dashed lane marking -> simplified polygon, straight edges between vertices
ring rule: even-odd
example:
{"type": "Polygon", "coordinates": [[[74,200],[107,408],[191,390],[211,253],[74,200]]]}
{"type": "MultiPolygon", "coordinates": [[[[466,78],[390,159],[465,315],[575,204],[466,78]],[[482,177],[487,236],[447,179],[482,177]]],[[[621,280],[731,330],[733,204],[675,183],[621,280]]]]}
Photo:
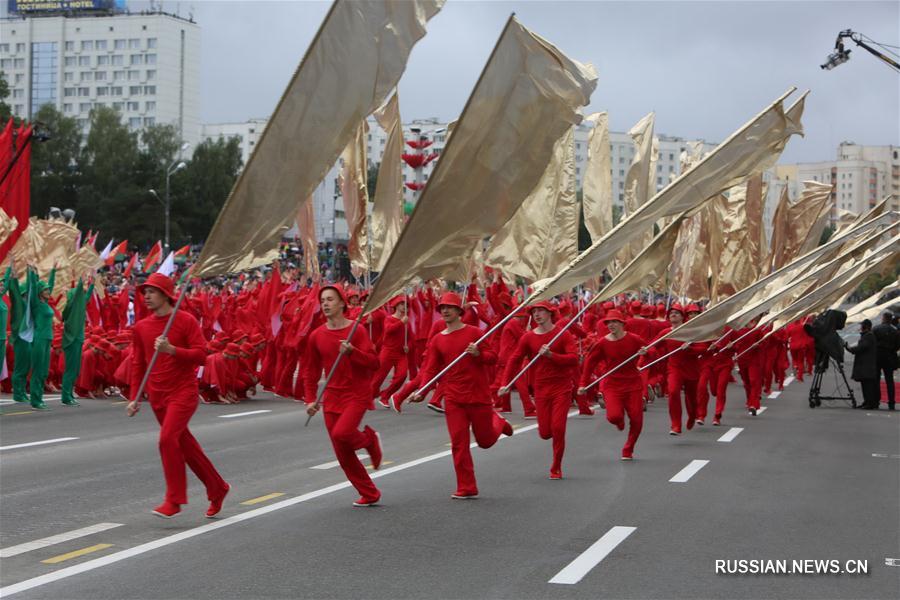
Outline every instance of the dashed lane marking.
{"type": "Polygon", "coordinates": [[[43,564],[54,564],[62,562],[112,547],[112,544],[104,543],[99,544],[57,556],[41,561],[43,564]]]}
{"type": "Polygon", "coordinates": [[[692,460],[687,466],[669,480],[669,482],[676,483],[684,483],[688,481],[705,466],[709,463],[709,460],[692,460]]]}
{"type": "Polygon", "coordinates": [[[264,502],[279,497],[283,496],[286,494],[279,492],[275,493],[272,493],[262,496],[244,501],[239,504],[243,505],[253,505],[264,502]]]}
{"type": "Polygon", "coordinates": [[[721,442],[732,442],[743,430],[743,428],[736,427],[732,427],[723,435],[716,441],[721,442]]]}
{"type": "Polygon", "coordinates": [[[0,416],[11,416],[29,414],[36,414],[35,411],[28,410],[28,411],[6,412],[0,412],[0,416]]]}
{"type": "Polygon", "coordinates": [[[767,406],[760,406],[760,407],[757,411],[757,415],[759,415],[766,411],[767,410],[767,406]]]}
{"type": "Polygon", "coordinates": [[[114,523],[101,523],[91,526],[51,536],[30,542],[25,543],[0,549],[0,558],[7,558],[38,549],[43,548],[76,539],[111,529],[122,526],[122,524],[114,523]]]}
{"type": "Polygon", "coordinates": [[[58,438],[47,440],[4,446],[0,446],[0,451],[3,451],[28,447],[52,444],[80,439],[76,437],[65,437],[63,438],[58,438]]]}
{"type": "Polygon", "coordinates": [[[791,383],[795,381],[795,377],[793,376],[789,376],[785,379],[784,384],[785,388],[786,387],[791,383]]]}
{"type": "Polygon", "coordinates": [[[879,453],[872,453],[872,457],[881,458],[883,458],[900,459],[900,455],[892,454],[891,455],[879,453]]]}
{"type": "Polygon", "coordinates": [[[260,414],[273,412],[269,409],[261,409],[263,410],[258,410],[239,413],[228,414],[224,415],[219,415],[219,418],[232,418],[260,414]]]}
{"type": "Polygon", "coordinates": [[[779,391],[772,391],[768,397],[770,399],[774,399],[778,398],[781,394],[783,392],[779,391]]]}
{"type": "Polygon", "coordinates": [[[596,542],[552,578],[548,583],[571,585],[577,584],[586,575],[603,560],[623,541],[637,529],[635,527],[615,526],[596,542]]]}

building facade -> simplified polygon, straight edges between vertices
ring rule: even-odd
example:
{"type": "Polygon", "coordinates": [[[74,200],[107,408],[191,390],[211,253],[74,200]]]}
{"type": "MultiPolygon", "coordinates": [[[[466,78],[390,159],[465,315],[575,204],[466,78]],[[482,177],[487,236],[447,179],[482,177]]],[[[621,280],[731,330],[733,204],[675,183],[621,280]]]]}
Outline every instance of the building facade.
{"type": "Polygon", "coordinates": [[[120,111],[124,123],[133,131],[156,124],[175,124],[183,140],[196,145],[200,139],[200,27],[193,21],[161,12],[133,14],[125,13],[100,15],[74,12],[69,14],[57,14],[7,18],[0,22],[0,69],[5,73],[11,92],[8,102],[17,116],[29,119],[45,104],[52,104],[66,116],[75,118],[84,132],[88,132],[90,112],[95,106],[107,106],[120,111]]]}
{"type": "Polygon", "coordinates": [[[201,141],[212,140],[224,140],[237,139],[239,143],[243,165],[246,165],[252,152],[258,142],[267,123],[267,119],[251,119],[245,122],[234,123],[202,124],[200,137],[201,141]]]}

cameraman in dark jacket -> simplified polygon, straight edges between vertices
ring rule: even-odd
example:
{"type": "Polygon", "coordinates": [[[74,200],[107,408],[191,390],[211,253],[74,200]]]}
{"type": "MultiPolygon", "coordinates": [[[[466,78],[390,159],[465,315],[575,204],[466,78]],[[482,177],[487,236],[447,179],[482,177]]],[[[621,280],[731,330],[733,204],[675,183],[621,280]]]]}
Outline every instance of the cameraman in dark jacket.
{"type": "Polygon", "coordinates": [[[893,376],[893,371],[898,368],[898,350],[900,350],[900,331],[892,324],[893,316],[889,311],[882,314],[882,323],[872,328],[877,344],[877,364],[879,371],[884,377],[887,389],[888,409],[895,410],[895,388],[893,376]]]}
{"type": "Polygon", "coordinates": [[[880,399],[879,373],[877,365],[877,356],[876,339],[872,331],[872,325],[870,320],[866,319],[861,322],[861,332],[859,341],[857,345],[851,346],[844,341],[845,349],[855,355],[852,373],[852,379],[861,383],[863,403],[855,408],[874,410],[879,409],[880,399]]]}

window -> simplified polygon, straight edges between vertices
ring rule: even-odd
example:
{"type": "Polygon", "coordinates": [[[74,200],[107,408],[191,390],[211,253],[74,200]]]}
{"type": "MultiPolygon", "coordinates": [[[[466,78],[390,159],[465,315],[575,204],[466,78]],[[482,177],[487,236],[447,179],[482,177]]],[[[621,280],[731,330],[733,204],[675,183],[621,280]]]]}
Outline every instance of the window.
{"type": "Polygon", "coordinates": [[[129,94],[133,96],[136,95],[141,95],[142,93],[142,86],[130,86],[129,89],[129,94]]]}
{"type": "Polygon", "coordinates": [[[90,94],[90,88],[86,87],[79,87],[78,90],[78,96],[85,97],[89,96],[90,94]]]}
{"type": "Polygon", "coordinates": [[[105,66],[109,65],[110,61],[110,57],[107,55],[101,55],[97,57],[97,66],[105,66]]]}
{"type": "Polygon", "coordinates": [[[81,72],[80,75],[80,80],[83,81],[92,81],[93,79],[93,73],[89,71],[85,72],[81,72]]]}
{"type": "Polygon", "coordinates": [[[79,106],[79,112],[90,112],[91,108],[91,103],[87,102],[88,103],[80,103],[79,106]]]}
{"type": "Polygon", "coordinates": [[[110,95],[115,96],[122,96],[122,92],[123,88],[119,86],[112,86],[110,89],[110,95]]]}
{"type": "Polygon", "coordinates": [[[126,72],[124,71],[115,71],[113,74],[113,81],[120,81],[125,79],[126,77],[126,72]]]}
{"type": "Polygon", "coordinates": [[[157,56],[156,54],[146,54],[145,57],[145,63],[148,65],[155,65],[157,56]]]}
{"type": "Polygon", "coordinates": [[[622,203],[624,200],[624,194],[620,193],[618,197],[620,203],[622,203]]]}
{"type": "Polygon", "coordinates": [[[155,117],[144,117],[143,122],[143,123],[145,127],[154,126],[155,124],[155,117]]]}
{"type": "Polygon", "coordinates": [[[127,77],[128,81],[135,81],[139,80],[139,76],[140,72],[137,70],[130,70],[128,71],[128,75],[127,77]]]}
{"type": "Polygon", "coordinates": [[[128,40],[128,45],[129,49],[140,49],[140,39],[133,38],[128,40]]]}
{"type": "Polygon", "coordinates": [[[98,87],[96,90],[96,94],[98,97],[101,96],[107,96],[109,93],[109,88],[107,87],[98,87]]]}
{"type": "Polygon", "coordinates": [[[625,162],[625,158],[620,156],[619,159],[619,164],[624,164],[625,162]]]}
{"type": "Polygon", "coordinates": [[[116,50],[120,50],[125,49],[126,45],[126,40],[122,39],[116,39],[114,42],[114,49],[116,50]]]}
{"type": "Polygon", "coordinates": [[[81,118],[83,119],[76,119],[76,123],[78,127],[84,130],[88,128],[89,126],[89,119],[85,119],[81,118]]]}
{"type": "Polygon", "coordinates": [[[657,184],[660,185],[664,182],[662,182],[662,177],[658,177],[657,180],[657,184]]]}
{"type": "Polygon", "coordinates": [[[620,190],[624,189],[624,182],[620,181],[619,184],[619,188],[620,190]]]}
{"type": "Polygon", "coordinates": [[[0,68],[7,69],[11,68],[12,66],[12,59],[0,59],[0,68]]]}
{"type": "Polygon", "coordinates": [[[156,70],[147,70],[146,73],[146,78],[148,81],[155,80],[156,78],[156,70]]]}
{"type": "Polygon", "coordinates": [[[147,48],[150,49],[156,49],[157,47],[157,38],[148,38],[147,41],[147,48]]]}
{"type": "Polygon", "coordinates": [[[78,59],[78,65],[81,66],[89,67],[91,64],[91,57],[89,56],[79,56],[78,59]]]}
{"type": "Polygon", "coordinates": [[[144,86],[144,94],[147,95],[155,95],[156,93],[156,86],[154,85],[147,85],[149,86],[144,86]]]}
{"type": "Polygon", "coordinates": [[[619,170],[619,175],[620,177],[625,176],[625,171],[622,169],[619,170]]]}
{"type": "Polygon", "coordinates": [[[129,118],[128,123],[129,127],[133,129],[136,129],[141,127],[141,118],[139,117],[132,117],[134,118],[129,118]]]}
{"type": "Polygon", "coordinates": [[[139,65],[143,64],[143,56],[139,54],[132,54],[130,57],[130,65],[139,65]]]}
{"type": "Polygon", "coordinates": [[[74,81],[74,73],[72,72],[65,72],[64,75],[64,82],[70,82],[74,81]]]}
{"type": "Polygon", "coordinates": [[[81,51],[92,51],[93,49],[93,41],[91,40],[83,40],[81,43],[81,51]]]}
{"type": "Polygon", "coordinates": [[[12,94],[12,98],[15,99],[20,99],[24,98],[24,89],[14,89],[12,94]]]}
{"type": "Polygon", "coordinates": [[[108,74],[104,71],[99,71],[94,74],[95,81],[101,81],[106,80],[106,75],[108,74]]]}
{"type": "Polygon", "coordinates": [[[124,64],[124,59],[123,55],[112,55],[111,60],[111,64],[114,66],[123,66],[124,64]]]}
{"type": "Polygon", "coordinates": [[[668,157],[670,161],[673,160],[674,160],[674,155],[673,153],[669,153],[668,157]]]}
{"type": "Polygon", "coordinates": [[[24,75],[20,73],[17,73],[14,80],[15,84],[20,84],[24,79],[24,75]]]}
{"type": "Polygon", "coordinates": [[[96,50],[100,51],[103,50],[107,50],[107,41],[105,40],[96,40],[95,45],[96,50]]]}
{"type": "Polygon", "coordinates": [[[17,43],[16,46],[16,52],[25,52],[25,43],[17,43]]]}
{"type": "Polygon", "coordinates": [[[71,113],[73,109],[73,105],[69,103],[65,103],[67,104],[63,104],[63,113],[71,113]]]}
{"type": "Polygon", "coordinates": [[[68,88],[64,88],[64,96],[67,97],[75,96],[77,91],[76,88],[72,87],[66,87],[68,88]]]}
{"type": "Polygon", "coordinates": [[[112,108],[117,111],[121,112],[122,111],[124,107],[124,103],[122,102],[113,102],[112,104],[112,108]]]}
{"type": "Polygon", "coordinates": [[[77,57],[73,57],[69,56],[71,57],[65,57],[64,60],[64,66],[75,66],[77,61],[76,58],[77,57]]]}
{"type": "Polygon", "coordinates": [[[75,45],[74,41],[66,41],[65,44],[65,50],[68,51],[74,51],[75,47],[75,45]]]}
{"type": "Polygon", "coordinates": [[[14,59],[14,68],[20,69],[24,69],[25,65],[25,59],[23,58],[18,58],[14,59]]]}
{"type": "Polygon", "coordinates": [[[139,102],[131,101],[130,101],[126,103],[126,110],[129,111],[139,111],[139,102]]]}
{"type": "Polygon", "coordinates": [[[150,111],[155,111],[156,107],[156,102],[154,101],[147,101],[145,104],[145,110],[149,112],[150,111]]]}

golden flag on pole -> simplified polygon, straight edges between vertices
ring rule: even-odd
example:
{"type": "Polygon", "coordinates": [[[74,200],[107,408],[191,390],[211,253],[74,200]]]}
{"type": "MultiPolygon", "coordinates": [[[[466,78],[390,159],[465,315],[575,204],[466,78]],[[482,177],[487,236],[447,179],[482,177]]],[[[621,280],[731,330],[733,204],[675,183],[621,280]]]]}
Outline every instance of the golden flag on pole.
{"type": "MultiPolygon", "coordinates": [[[[654,143],[653,134],[655,115],[652,111],[636,123],[629,132],[635,148],[635,153],[626,175],[624,191],[624,210],[623,217],[627,218],[637,212],[639,208],[647,202],[651,196],[651,180],[655,180],[654,173],[654,143]]],[[[618,253],[616,259],[617,264],[616,270],[623,268],[647,245],[652,237],[653,230],[651,225],[649,228],[632,237],[631,241],[618,253]]]]}
{"type": "Polygon", "coordinates": [[[17,219],[15,217],[11,217],[0,207],[0,245],[16,230],[18,223],[17,219]]]}
{"type": "MultiPolygon", "coordinates": [[[[789,137],[796,133],[799,123],[785,114],[782,103],[796,88],[792,88],[739,129],[689,170],[672,182],[634,214],[622,220],[606,235],[592,244],[554,277],[536,283],[533,300],[546,299],[565,291],[601,273],[620,249],[634,236],[650,229],[659,219],[686,211],[697,211],[709,198],[741,182],[751,175],[767,168],[776,162],[789,137]]],[[[796,103],[788,112],[795,114],[796,103]]]]}
{"type": "Polygon", "coordinates": [[[376,283],[366,306],[367,313],[375,310],[415,278],[429,279],[457,270],[472,257],[477,243],[494,234],[512,217],[540,180],[558,139],[574,124],[580,122],[579,108],[587,104],[597,80],[593,67],[573,61],[548,42],[522,26],[514,17],[510,17],[409,220],[376,283]]]}
{"type": "Polygon", "coordinates": [[[605,111],[588,116],[585,120],[594,124],[588,139],[588,157],[583,178],[582,199],[584,222],[593,242],[610,231],[613,226],[612,210],[613,202],[610,147],[608,123],[608,116],[605,111]]]}
{"type": "Polygon", "coordinates": [[[318,259],[318,245],[315,224],[314,206],[311,197],[305,202],[301,203],[297,213],[296,221],[301,247],[303,251],[305,271],[306,276],[318,280],[320,273],[320,267],[318,259]]]}
{"type": "Polygon", "coordinates": [[[790,208],[790,242],[786,249],[789,261],[792,256],[804,254],[817,246],[828,222],[833,204],[831,198],[834,186],[813,181],[805,181],[803,192],[799,201],[790,208]]]}
{"type": "Polygon", "coordinates": [[[877,228],[889,224],[889,217],[885,215],[871,220],[857,226],[839,236],[835,236],[823,245],[774,272],[761,278],[753,284],[737,292],[733,296],[711,305],[703,312],[666,335],[665,338],[688,342],[708,340],[717,338],[731,316],[741,309],[762,290],[770,289],[773,295],[781,286],[781,282],[792,278],[806,271],[824,256],[847,242],[858,238],[877,228]]]}
{"type": "Polygon", "coordinates": [[[762,273],[764,258],[763,202],[764,190],[760,175],[754,175],[743,185],[731,189],[727,198],[721,195],[711,201],[710,246],[710,264],[712,276],[711,297],[714,301],[731,295],[756,281],[762,273]]]}
{"type": "Polygon", "coordinates": [[[10,252],[17,265],[35,265],[40,278],[47,278],[55,265],[59,271],[60,281],[68,285],[67,275],[70,257],[75,250],[79,232],[75,226],[62,220],[48,220],[31,217],[28,225],[10,252]]]}
{"type": "Polygon", "coordinates": [[[510,220],[493,237],[484,258],[484,263],[505,273],[518,275],[530,281],[549,276],[573,259],[577,254],[578,208],[577,203],[574,146],[574,129],[570,129],[555,145],[550,161],[538,183],[510,220]]]}
{"type": "Polygon", "coordinates": [[[852,315],[848,313],[848,321],[860,322],[865,319],[874,321],[887,311],[900,312],[900,297],[895,297],[878,304],[874,305],[860,311],[852,313],[852,315]]]}
{"type": "MultiPolygon", "coordinates": [[[[867,311],[871,308],[877,305],[879,299],[885,295],[894,291],[900,289],[900,278],[894,282],[888,285],[864,300],[858,303],[846,311],[848,319],[853,318],[867,311]]],[[[900,302],[900,298],[892,300],[894,302],[900,302]]],[[[879,313],[875,312],[876,316],[879,313]]]]}
{"type": "Polygon", "coordinates": [[[669,270],[669,278],[671,289],[676,296],[698,300],[710,297],[709,284],[709,270],[712,259],[710,250],[711,232],[711,209],[709,203],[700,212],[683,220],[679,225],[677,238],[671,253],[671,264],[669,270]]]}
{"type": "Polygon", "coordinates": [[[403,152],[403,135],[399,109],[398,94],[395,92],[387,103],[374,114],[379,125],[388,135],[378,172],[378,176],[371,216],[371,252],[372,270],[381,272],[403,228],[403,189],[401,156],[403,152]]]}
{"type": "Polygon", "coordinates": [[[306,201],[353,137],[360,123],[379,107],[396,86],[415,43],[425,35],[425,25],[440,9],[445,0],[368,1],[336,0],[330,10],[283,95],[246,166],[239,176],[208,237],[194,270],[194,277],[208,277],[243,270],[269,263],[277,257],[278,244],[296,217],[298,200],[306,201]]]}
{"type": "Polygon", "coordinates": [[[353,137],[341,154],[342,165],[338,179],[341,192],[345,216],[348,227],[348,255],[353,269],[357,277],[369,268],[368,259],[367,211],[368,197],[367,178],[366,137],[369,127],[364,119],[359,125],[353,137]]]}

